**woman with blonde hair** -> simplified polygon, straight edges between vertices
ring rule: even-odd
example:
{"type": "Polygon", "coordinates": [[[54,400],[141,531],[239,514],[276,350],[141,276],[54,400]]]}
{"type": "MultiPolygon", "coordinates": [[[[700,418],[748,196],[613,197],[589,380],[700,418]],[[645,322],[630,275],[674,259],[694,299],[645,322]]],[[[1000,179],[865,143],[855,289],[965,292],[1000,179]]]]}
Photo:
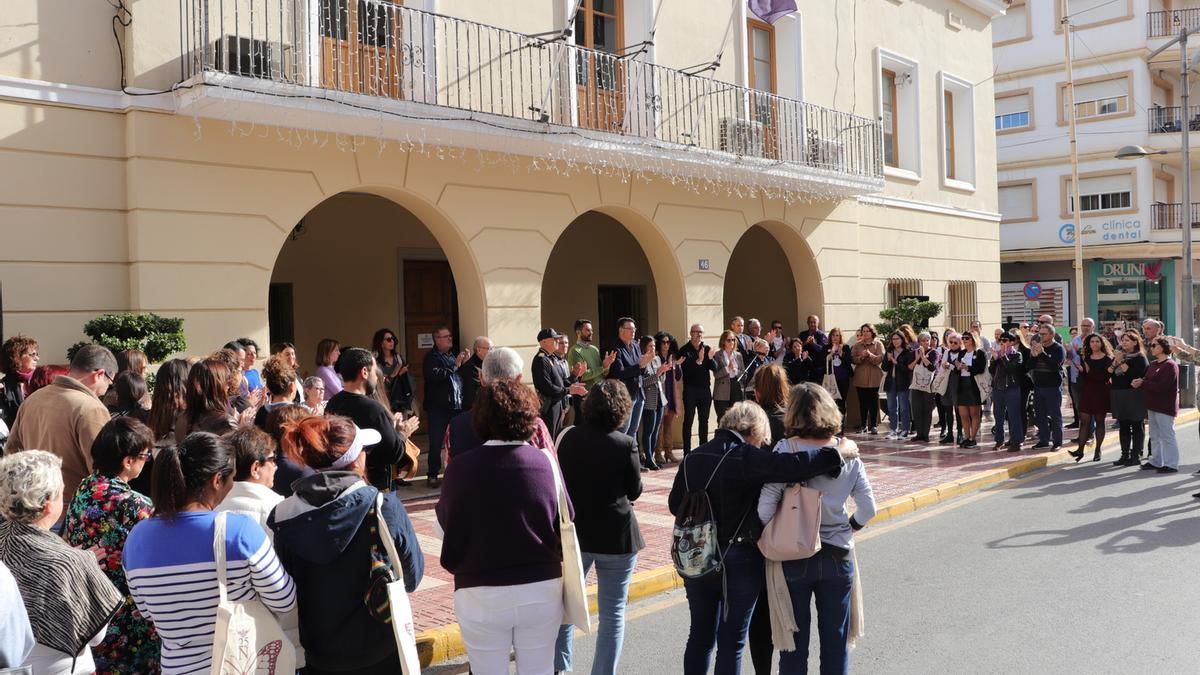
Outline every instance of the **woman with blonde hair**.
{"type": "MultiPolygon", "coordinates": [[[[853,535],[875,516],[876,507],[872,489],[856,447],[843,443],[840,452],[844,463],[842,471],[833,477],[823,474],[809,479],[805,485],[821,492],[820,550],[810,558],[782,562],[782,574],[788,593],[780,593],[768,579],[774,617],[794,620],[791,635],[775,635],[776,646],[781,649],[779,672],[807,672],[811,616],[810,606],[815,598],[820,649],[820,668],[822,673],[848,673],[848,641],[851,636],[851,603],[854,578],[853,535]],[[792,615],[780,617],[790,596],[792,615]],[[845,507],[849,498],[854,500],[855,512],[851,516],[845,507]]],[[[823,388],[811,383],[803,383],[792,388],[785,420],[788,438],[775,446],[775,453],[799,454],[814,458],[824,451],[839,444],[835,436],[842,424],[841,416],[830,394],[823,388]]],[[[765,485],[759,495],[757,511],[760,520],[767,524],[775,515],[788,484],[777,482],[765,485]]]]}
{"type": "Polygon", "coordinates": [[[738,341],[737,337],[732,331],[726,330],[721,335],[719,343],[719,349],[713,357],[716,368],[713,386],[713,403],[719,420],[730,407],[735,403],[743,400],[743,390],[740,379],[745,367],[742,355],[737,351],[738,341]]]}
{"type": "Polygon", "coordinates": [[[852,380],[858,396],[860,416],[859,433],[877,434],[879,410],[878,389],[884,378],[884,373],[881,367],[883,361],[885,348],[883,343],[878,337],[873,326],[865,322],[859,329],[859,338],[851,349],[851,358],[854,368],[852,380]]]}

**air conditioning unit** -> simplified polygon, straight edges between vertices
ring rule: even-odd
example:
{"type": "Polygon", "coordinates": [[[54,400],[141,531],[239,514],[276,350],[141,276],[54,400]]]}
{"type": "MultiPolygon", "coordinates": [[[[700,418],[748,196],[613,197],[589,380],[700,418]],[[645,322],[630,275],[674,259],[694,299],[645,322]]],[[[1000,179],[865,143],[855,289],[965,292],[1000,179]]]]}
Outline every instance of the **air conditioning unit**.
{"type": "Polygon", "coordinates": [[[230,74],[263,79],[295,80],[297,65],[292,57],[294,46],[253,38],[228,35],[214,42],[214,66],[216,70],[230,74]]]}
{"type": "Polygon", "coordinates": [[[719,146],[721,151],[746,156],[762,157],[764,152],[764,128],[762,123],[734,118],[722,118],[719,124],[719,146]]]}
{"type": "Polygon", "coordinates": [[[810,138],[808,146],[808,163],[824,168],[841,169],[845,166],[845,145],[843,141],[818,138],[810,138]]]}

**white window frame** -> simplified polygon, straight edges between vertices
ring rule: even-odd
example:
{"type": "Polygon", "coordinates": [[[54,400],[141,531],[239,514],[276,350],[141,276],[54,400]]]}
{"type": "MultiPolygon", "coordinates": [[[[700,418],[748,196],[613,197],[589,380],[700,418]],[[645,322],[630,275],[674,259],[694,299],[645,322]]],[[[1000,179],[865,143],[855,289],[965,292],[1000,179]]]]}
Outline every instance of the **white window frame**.
{"type": "Polygon", "coordinates": [[[919,61],[877,46],[875,54],[876,117],[881,119],[883,115],[883,82],[882,71],[886,69],[896,73],[897,79],[895,106],[900,116],[897,127],[898,167],[884,165],[885,177],[911,181],[920,181],[922,173],[922,159],[920,129],[920,84],[919,61]],[[905,80],[902,85],[900,78],[905,80]]]}
{"type": "Polygon", "coordinates": [[[939,108],[938,132],[939,142],[939,161],[943,187],[956,190],[974,192],[977,174],[976,165],[975,93],[974,86],[970,81],[942,71],[938,74],[939,108]],[[946,117],[945,92],[952,93],[954,110],[948,112],[952,114],[954,137],[953,141],[955,172],[955,178],[949,178],[945,159],[947,143],[946,134],[946,117]]]}

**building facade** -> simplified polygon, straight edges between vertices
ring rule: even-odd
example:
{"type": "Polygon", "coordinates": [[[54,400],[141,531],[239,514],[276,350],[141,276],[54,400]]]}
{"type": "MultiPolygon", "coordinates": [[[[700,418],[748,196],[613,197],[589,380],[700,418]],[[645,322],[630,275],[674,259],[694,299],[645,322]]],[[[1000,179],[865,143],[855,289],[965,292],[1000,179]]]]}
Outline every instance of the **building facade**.
{"type": "Polygon", "coordinates": [[[1002,317],[1017,320],[1040,313],[1051,313],[1061,322],[1076,324],[1076,294],[1082,293],[1085,315],[1096,318],[1104,329],[1123,328],[1149,318],[1161,318],[1173,334],[1185,323],[1188,309],[1179,307],[1178,291],[1183,267],[1181,238],[1183,222],[1200,223],[1200,210],[1181,206],[1182,176],[1181,129],[1200,130],[1200,117],[1195,108],[1185,116],[1180,109],[1179,49],[1171,48],[1151,59],[1149,54],[1178,34],[1180,27],[1200,27],[1200,3],[1189,0],[1069,0],[1067,12],[1073,54],[1084,272],[1084,288],[1075,288],[1071,170],[1069,145],[1062,1],[1013,0],[1006,15],[994,22],[996,120],[1002,260],[1002,317]],[[1166,153],[1134,160],[1116,159],[1117,150],[1128,144],[1166,153]],[[1022,292],[1028,282],[1036,282],[1044,291],[1035,302],[1027,302],[1022,292]]]}
{"type": "Polygon", "coordinates": [[[4,334],[26,332],[40,339],[43,362],[59,361],[88,318],[106,311],[149,311],[183,318],[191,352],[205,353],[235,336],[295,343],[305,364],[322,337],[363,345],[380,326],[397,330],[410,357],[419,359],[436,325],[452,325],[463,344],[479,334],[532,355],[540,326],[569,330],[577,316],[594,319],[604,342],[615,336],[615,318],[633,315],[644,332],[666,329],[683,338],[692,322],[716,333],[734,313],[781,321],[795,335],[809,312],[852,330],[900,295],[924,295],[950,304],[935,326],[1001,319],[990,21],[1004,13],[1001,0],[884,0],[808,3],[772,25],[751,16],[744,1],[583,0],[572,18],[575,1],[188,0],[130,4],[133,14],[119,10],[116,45],[110,4],[10,0],[0,39],[0,298],[4,334]]]}

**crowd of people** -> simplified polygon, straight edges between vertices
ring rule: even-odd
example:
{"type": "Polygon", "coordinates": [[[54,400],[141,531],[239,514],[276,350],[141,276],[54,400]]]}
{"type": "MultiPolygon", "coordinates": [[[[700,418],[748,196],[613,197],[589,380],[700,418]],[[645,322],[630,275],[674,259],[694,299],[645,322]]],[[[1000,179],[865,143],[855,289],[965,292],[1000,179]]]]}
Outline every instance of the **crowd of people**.
{"type": "Polygon", "coordinates": [[[861,611],[855,599],[853,535],[876,511],[867,473],[850,436],[878,436],[882,398],[889,442],[933,443],[934,413],[941,443],[977,448],[986,408],[992,419],[993,450],[1019,451],[1034,428],[1034,450],[1064,448],[1063,388],[1074,404],[1079,432],[1070,453],[1080,462],[1090,441],[1098,462],[1110,413],[1120,433],[1120,464],[1174,474],[1180,459],[1174,430],[1181,361],[1200,364],[1200,352],[1163,333],[1157,320],[1108,340],[1088,318],[1064,340],[1049,317],[984,336],[977,321],[964,331],[926,332],[904,325],[883,338],[864,323],[851,343],[811,315],[799,335],[787,338],[782,323],[734,318],[712,346],[698,323],[681,346],[668,331],[639,337],[634,319],[620,318],[611,348],[600,349],[590,320],[574,322],[575,343],[552,327],[540,331],[528,387],[519,353],[481,337],[459,352],[450,328],[438,328],[421,366],[422,396],[393,331],[377,330],[368,349],[321,340],[311,374],[299,372],[294,344],[277,343],[260,367],[258,344],[243,337],[204,357],[166,360],[150,378],[146,354],[85,345],[66,366],[40,365],[37,340],[18,334],[0,348],[0,437],[0,587],[20,590],[0,596],[0,667],[30,665],[34,673],[207,672],[221,642],[215,611],[225,601],[258,603],[279,622],[306,673],[395,673],[401,668],[384,589],[395,578],[411,593],[422,580],[424,558],[399,492],[418,471],[420,449],[411,439],[421,425],[428,433],[427,486],[441,488],[435,514],[443,533],[440,565],[453,575],[455,611],[474,673],[505,673],[514,650],[519,673],[571,671],[574,627],[564,623],[562,522],[574,522],[582,572],[597,569],[599,625],[593,673],[618,673],[628,589],[643,542],[633,504],[643,492],[642,474],[679,462],[668,504],[676,515],[697,488],[708,498],[721,573],[684,580],[692,620],[682,670],[707,673],[715,649],[716,673],[736,673],[747,642],[756,672],[770,672],[776,650],[782,672],[803,672],[807,662],[811,598],[816,598],[822,672],[844,672],[861,611]],[[794,482],[821,490],[820,552],[804,559],[770,560],[756,544],[794,482]],[[399,559],[393,564],[379,538],[388,532],[399,559]],[[680,416],[683,457],[676,455],[674,420],[680,416]],[[859,424],[846,426],[849,399],[859,424]],[[716,409],[717,429],[709,439],[710,412],[716,409]]]}

